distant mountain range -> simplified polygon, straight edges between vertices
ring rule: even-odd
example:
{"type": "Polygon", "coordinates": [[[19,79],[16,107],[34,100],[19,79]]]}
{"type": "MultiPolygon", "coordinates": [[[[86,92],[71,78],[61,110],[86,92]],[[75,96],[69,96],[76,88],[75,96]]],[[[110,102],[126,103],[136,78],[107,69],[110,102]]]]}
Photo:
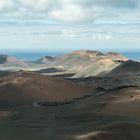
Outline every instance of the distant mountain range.
{"type": "Polygon", "coordinates": [[[49,63],[48,68],[53,68],[60,69],[65,71],[65,73],[74,73],[76,74],[72,77],[74,78],[87,77],[100,75],[100,76],[105,74],[109,72],[116,67],[122,63],[128,60],[129,59],[125,57],[120,54],[109,52],[111,53],[104,54],[98,51],[82,50],[78,51],[76,51],[69,54],[68,54],[54,58],[53,62],[51,63],[49,63]]]}
{"type": "Polygon", "coordinates": [[[0,68],[4,68],[2,69],[9,67],[9,69],[15,67],[15,69],[38,70],[39,70],[40,73],[51,75],[68,74],[72,73],[74,74],[73,78],[77,78],[95,76],[102,76],[108,73],[114,69],[121,64],[127,61],[129,59],[124,56],[120,54],[116,53],[110,52],[106,54],[103,53],[98,51],[85,50],[81,50],[79,51],[75,51],[71,53],[64,55],[59,56],[57,57],[45,56],[35,61],[31,62],[20,60],[14,57],[6,55],[0,55],[0,68]]]}
{"type": "Polygon", "coordinates": [[[26,67],[29,65],[27,63],[22,60],[18,59],[15,57],[2,54],[0,54],[0,65],[7,66],[17,66],[26,67]]]}
{"type": "Polygon", "coordinates": [[[36,61],[35,62],[35,63],[42,64],[50,64],[51,63],[56,59],[50,56],[46,56],[44,57],[43,57],[39,59],[36,61]]]}

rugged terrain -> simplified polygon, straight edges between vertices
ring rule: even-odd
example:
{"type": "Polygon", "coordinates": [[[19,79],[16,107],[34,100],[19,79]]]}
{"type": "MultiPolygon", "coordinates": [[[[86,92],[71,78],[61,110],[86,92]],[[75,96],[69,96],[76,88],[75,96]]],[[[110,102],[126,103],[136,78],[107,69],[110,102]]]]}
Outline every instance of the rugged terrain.
{"type": "Polygon", "coordinates": [[[67,54],[54,57],[49,56],[45,56],[37,60],[33,61],[24,61],[17,59],[17,58],[5,55],[1,55],[0,60],[0,66],[1,70],[21,70],[19,69],[26,70],[34,71],[47,75],[52,75],[50,76],[56,75],[60,76],[62,75],[70,77],[79,78],[84,77],[88,77],[100,75],[100,76],[108,73],[113,69],[118,66],[122,63],[128,60],[129,59],[125,57],[120,54],[116,53],[111,53],[113,52],[107,53],[105,54],[98,51],[85,50],[81,50],[79,51],[75,51],[67,54]]]}
{"type": "MultiPolygon", "coordinates": [[[[87,56],[88,62],[80,62],[88,67],[82,68],[81,74],[76,73],[77,76],[73,76],[69,78],[65,75],[67,70],[59,67],[59,62],[57,67],[52,67],[38,71],[22,71],[24,70],[16,71],[1,71],[0,78],[0,131],[1,129],[0,139],[5,140],[32,140],[30,139],[39,140],[139,140],[140,138],[139,131],[140,133],[140,114],[139,110],[140,104],[140,63],[130,60],[129,61],[124,57],[115,53],[104,54],[97,52],[88,52],[84,53],[82,52],[82,56],[87,56]],[[45,75],[45,73],[57,73],[59,72],[63,73],[63,76],[58,74],[57,75],[49,76],[45,75]],[[105,72],[98,70],[104,69],[109,71],[105,72]],[[111,67],[114,69],[109,69],[111,67]],[[93,73],[98,72],[98,74],[93,73]]],[[[81,51],[75,52],[73,57],[75,57],[79,59],[79,52],[81,56],[81,51]]],[[[70,68],[75,68],[71,65],[70,63],[70,68]]],[[[76,66],[78,67],[82,65],[81,64],[76,66]]]]}

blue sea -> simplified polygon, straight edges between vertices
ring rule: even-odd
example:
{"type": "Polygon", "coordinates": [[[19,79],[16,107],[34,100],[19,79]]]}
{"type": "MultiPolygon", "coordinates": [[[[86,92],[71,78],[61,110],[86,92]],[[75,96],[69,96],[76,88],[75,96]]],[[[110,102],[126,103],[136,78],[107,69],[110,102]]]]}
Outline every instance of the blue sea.
{"type": "MultiPolygon", "coordinates": [[[[24,53],[26,52],[22,53],[24,52],[18,52],[14,53],[8,53],[6,54],[11,55],[17,57],[17,58],[22,59],[27,61],[30,60],[28,61],[33,61],[38,59],[44,56],[56,56],[61,55],[66,53],[59,53],[53,52],[45,53],[47,52],[42,52],[30,53],[32,52],[28,53],[30,52],[24,53]]],[[[128,58],[133,60],[140,61],[140,52],[121,52],[123,53],[119,52],[120,53],[128,58]]]]}
{"type": "Polygon", "coordinates": [[[27,53],[23,52],[25,53],[19,52],[15,52],[17,53],[8,53],[8,55],[11,55],[16,57],[17,58],[27,61],[34,61],[40,59],[41,57],[48,56],[53,56],[51,57],[58,55],[56,53],[52,53],[40,52],[36,53],[38,52],[34,53],[29,52],[31,53],[27,53]]]}
{"type": "Polygon", "coordinates": [[[120,53],[130,59],[137,61],[140,61],[140,52],[122,52],[124,53],[120,53]]]}

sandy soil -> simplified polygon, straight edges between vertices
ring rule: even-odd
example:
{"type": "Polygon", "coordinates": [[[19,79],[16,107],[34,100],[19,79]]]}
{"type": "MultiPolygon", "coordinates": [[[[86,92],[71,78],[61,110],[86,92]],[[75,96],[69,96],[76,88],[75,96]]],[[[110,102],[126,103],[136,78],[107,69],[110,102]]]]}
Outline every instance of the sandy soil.
{"type": "Polygon", "coordinates": [[[30,139],[39,140],[140,140],[140,115],[139,111],[140,101],[140,92],[139,79],[140,79],[138,75],[127,77],[97,77],[84,79],[70,80],[65,80],[53,77],[50,77],[32,73],[24,72],[20,72],[16,73],[10,74],[0,77],[0,139],[5,140],[32,140],[30,139]],[[81,98],[69,104],[65,104],[58,106],[42,106],[36,107],[32,105],[35,101],[58,101],[58,102],[84,96],[84,95],[89,94],[90,92],[91,96],[85,98],[81,98]]]}
{"type": "Polygon", "coordinates": [[[76,84],[72,82],[56,78],[52,78],[47,76],[43,76],[38,74],[22,72],[18,72],[14,74],[10,74],[6,76],[1,77],[0,80],[0,101],[3,101],[15,104],[31,104],[36,101],[57,101],[70,100],[70,99],[78,97],[83,96],[86,94],[89,94],[89,90],[86,86],[82,86],[78,84],[76,84]]]}

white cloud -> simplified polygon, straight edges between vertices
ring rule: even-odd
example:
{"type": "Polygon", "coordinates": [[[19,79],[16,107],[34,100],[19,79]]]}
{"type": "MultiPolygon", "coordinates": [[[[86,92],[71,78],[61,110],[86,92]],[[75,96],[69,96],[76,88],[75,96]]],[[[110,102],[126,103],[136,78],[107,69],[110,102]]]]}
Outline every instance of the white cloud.
{"type": "Polygon", "coordinates": [[[31,10],[38,12],[39,11],[43,11],[43,12],[47,10],[50,5],[50,0],[18,0],[18,2],[19,2],[21,7],[24,7],[30,11],[30,10],[33,11],[31,10]]]}
{"type": "Polygon", "coordinates": [[[92,37],[93,40],[106,40],[107,41],[112,39],[113,37],[111,32],[107,32],[109,33],[101,33],[93,34],[92,37]]]}
{"type": "Polygon", "coordinates": [[[87,21],[91,20],[92,21],[95,17],[99,16],[101,12],[99,11],[102,11],[98,9],[100,8],[94,7],[90,8],[92,9],[84,8],[82,6],[75,4],[68,4],[70,5],[66,5],[61,8],[62,9],[54,10],[50,11],[48,15],[49,15],[49,17],[57,20],[68,21],[87,21]]]}
{"type": "Polygon", "coordinates": [[[15,9],[14,2],[13,0],[0,0],[0,12],[9,12],[14,10],[15,9]]]}
{"type": "Polygon", "coordinates": [[[0,15],[27,17],[36,16],[34,17],[42,16],[46,18],[49,18],[62,21],[76,22],[79,21],[92,21],[97,18],[100,18],[100,16],[105,17],[116,16],[116,17],[121,15],[122,18],[124,14],[126,17],[128,12],[128,15],[132,9],[135,9],[134,16],[139,14],[138,13],[140,12],[139,8],[140,4],[140,0],[90,0],[0,0],[0,15]],[[115,9],[118,11],[114,12],[114,10],[115,9]],[[122,11],[125,10],[128,9],[128,11],[122,11]]]}
{"type": "Polygon", "coordinates": [[[68,5],[64,6],[60,9],[56,9],[49,12],[49,17],[52,18],[59,20],[74,21],[72,20],[76,21],[79,20],[77,21],[82,20],[85,18],[85,14],[82,9],[79,5],[75,5],[71,4],[72,5],[68,5]]]}

